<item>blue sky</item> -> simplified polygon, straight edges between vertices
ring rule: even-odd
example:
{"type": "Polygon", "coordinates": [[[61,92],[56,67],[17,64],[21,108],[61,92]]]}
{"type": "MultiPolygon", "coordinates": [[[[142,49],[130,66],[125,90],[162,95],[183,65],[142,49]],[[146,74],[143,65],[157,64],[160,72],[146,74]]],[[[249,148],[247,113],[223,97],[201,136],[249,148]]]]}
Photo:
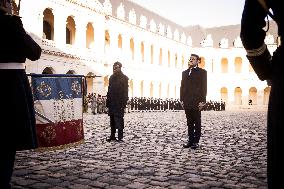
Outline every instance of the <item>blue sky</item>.
{"type": "Polygon", "coordinates": [[[196,25],[200,25],[204,27],[210,27],[240,24],[242,12],[245,0],[130,0],[142,6],[155,12],[164,17],[178,24],[183,26],[196,25]]]}

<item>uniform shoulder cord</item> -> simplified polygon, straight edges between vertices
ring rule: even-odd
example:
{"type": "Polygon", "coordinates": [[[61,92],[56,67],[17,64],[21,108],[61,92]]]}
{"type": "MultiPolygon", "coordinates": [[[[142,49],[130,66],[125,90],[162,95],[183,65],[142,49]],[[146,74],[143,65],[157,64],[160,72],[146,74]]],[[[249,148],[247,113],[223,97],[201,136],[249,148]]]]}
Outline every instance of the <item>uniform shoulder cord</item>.
{"type": "Polygon", "coordinates": [[[265,1],[266,0],[257,0],[262,7],[267,13],[269,15],[266,16],[267,22],[267,28],[265,32],[267,32],[269,29],[269,21],[268,16],[270,16],[273,20],[277,21],[276,20],[275,16],[271,13],[265,1]]]}

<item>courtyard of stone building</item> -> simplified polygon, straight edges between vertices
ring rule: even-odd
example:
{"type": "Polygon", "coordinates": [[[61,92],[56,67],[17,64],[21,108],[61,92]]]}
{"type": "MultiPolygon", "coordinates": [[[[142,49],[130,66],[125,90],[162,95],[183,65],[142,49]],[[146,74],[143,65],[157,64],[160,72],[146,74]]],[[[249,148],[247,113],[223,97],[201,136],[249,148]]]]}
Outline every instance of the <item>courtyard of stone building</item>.
{"type": "Polygon", "coordinates": [[[185,149],[181,146],[187,141],[186,117],[183,111],[173,112],[133,112],[125,114],[125,137],[123,143],[113,142],[109,143],[105,141],[110,132],[108,114],[99,114],[95,115],[88,113],[84,114],[84,142],[74,147],[52,151],[22,151],[17,153],[12,182],[13,188],[47,189],[62,189],[66,188],[79,189],[99,188],[114,189],[198,189],[267,189],[266,174],[266,110],[258,110],[246,109],[244,110],[209,111],[202,111],[202,134],[199,148],[195,150],[191,149],[185,149]]]}

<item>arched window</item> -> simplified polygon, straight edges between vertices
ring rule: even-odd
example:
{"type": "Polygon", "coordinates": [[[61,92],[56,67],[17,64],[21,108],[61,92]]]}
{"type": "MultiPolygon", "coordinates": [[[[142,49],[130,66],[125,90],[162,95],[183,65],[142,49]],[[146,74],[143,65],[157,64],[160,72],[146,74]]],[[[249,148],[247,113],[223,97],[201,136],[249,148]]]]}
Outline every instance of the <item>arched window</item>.
{"type": "Polygon", "coordinates": [[[43,35],[42,37],[43,39],[54,40],[54,16],[51,9],[45,9],[43,13],[43,35]]]}

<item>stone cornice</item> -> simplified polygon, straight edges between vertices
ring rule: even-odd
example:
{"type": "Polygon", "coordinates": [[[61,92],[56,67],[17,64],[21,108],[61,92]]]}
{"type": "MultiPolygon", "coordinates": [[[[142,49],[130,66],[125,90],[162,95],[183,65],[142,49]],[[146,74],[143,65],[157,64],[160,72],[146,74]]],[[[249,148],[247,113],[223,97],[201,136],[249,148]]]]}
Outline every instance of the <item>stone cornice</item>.
{"type": "Polygon", "coordinates": [[[117,21],[131,27],[139,30],[142,31],[148,32],[152,34],[153,35],[165,38],[168,40],[170,40],[174,42],[185,46],[189,46],[188,44],[184,43],[181,42],[174,39],[172,39],[158,33],[150,31],[150,30],[143,28],[137,25],[133,24],[129,22],[118,18],[110,15],[108,15],[108,19],[106,20],[112,20],[116,22],[117,21]]]}
{"type": "Polygon", "coordinates": [[[92,58],[87,58],[80,56],[74,55],[60,51],[56,51],[45,49],[43,47],[42,52],[44,54],[45,54],[59,57],[72,59],[74,60],[88,62],[97,62],[96,59],[92,58]]]}
{"type": "Polygon", "coordinates": [[[66,6],[66,2],[70,3],[83,8],[86,9],[93,11],[100,14],[105,14],[103,10],[103,6],[96,3],[90,3],[95,1],[91,0],[84,1],[76,0],[54,0],[52,1],[56,4],[60,4],[60,5],[65,7],[66,6]],[[96,6],[90,6],[90,5],[94,4],[98,5],[96,6]]]}

